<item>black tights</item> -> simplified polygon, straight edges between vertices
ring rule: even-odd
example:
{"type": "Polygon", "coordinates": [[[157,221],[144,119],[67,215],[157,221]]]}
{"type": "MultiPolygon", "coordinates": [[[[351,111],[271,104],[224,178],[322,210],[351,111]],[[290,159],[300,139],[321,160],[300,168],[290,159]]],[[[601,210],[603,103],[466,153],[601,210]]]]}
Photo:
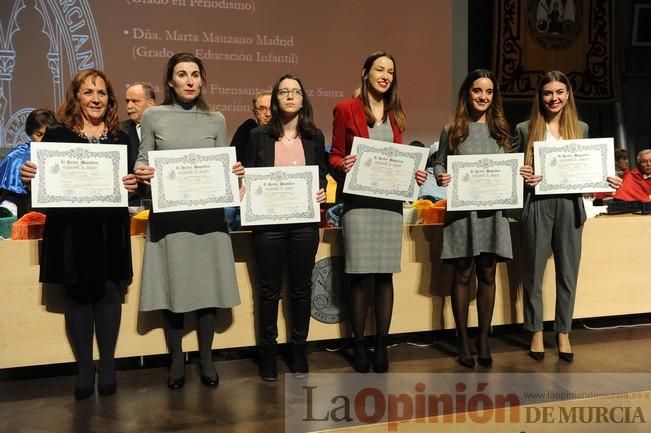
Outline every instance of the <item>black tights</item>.
{"type": "MultiPolygon", "coordinates": [[[[164,310],[164,327],[168,350],[171,356],[170,375],[171,379],[178,379],[184,376],[184,355],[182,347],[182,343],[184,323],[184,313],[175,313],[168,310],[164,310]]],[[[197,320],[197,329],[200,358],[200,364],[201,374],[212,379],[216,379],[216,373],[212,361],[212,346],[215,328],[216,312],[215,308],[204,309],[196,310],[197,320]]]]}
{"type": "Polygon", "coordinates": [[[492,254],[482,254],[476,257],[460,258],[455,260],[453,264],[454,271],[453,276],[451,296],[453,312],[459,339],[459,356],[466,359],[471,356],[468,340],[467,324],[468,320],[469,292],[469,286],[473,271],[473,265],[476,265],[475,273],[477,277],[477,298],[479,341],[479,355],[486,358],[490,355],[488,340],[495,299],[495,290],[496,256],[492,254]]]}
{"type": "Polygon", "coordinates": [[[65,301],[65,319],[66,327],[78,366],[79,384],[83,387],[91,387],[94,379],[93,348],[93,335],[96,334],[100,357],[99,366],[100,383],[110,383],[115,381],[115,360],[114,355],[120,325],[121,313],[122,292],[118,284],[112,281],[87,286],[66,286],[65,301]]]}
{"type": "Polygon", "coordinates": [[[376,334],[384,336],[388,334],[392,315],[394,294],[392,278],[393,274],[389,273],[382,274],[349,274],[351,295],[350,304],[350,312],[351,324],[354,338],[359,339],[363,338],[369,302],[368,297],[368,284],[374,282],[375,317],[376,325],[375,323],[376,334]]]}

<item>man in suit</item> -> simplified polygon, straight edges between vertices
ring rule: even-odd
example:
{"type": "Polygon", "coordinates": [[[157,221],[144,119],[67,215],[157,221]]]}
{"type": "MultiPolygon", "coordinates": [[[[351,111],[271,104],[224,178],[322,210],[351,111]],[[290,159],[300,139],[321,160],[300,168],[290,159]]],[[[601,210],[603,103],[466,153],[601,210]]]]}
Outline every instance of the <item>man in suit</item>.
{"type": "MultiPolygon", "coordinates": [[[[142,115],[146,109],[155,105],[155,93],[151,85],[141,82],[137,82],[128,87],[126,91],[125,97],[128,119],[122,123],[122,129],[129,135],[128,150],[128,165],[129,173],[132,173],[135,162],[138,156],[141,135],[140,130],[142,115]]],[[[139,205],[142,198],[148,198],[150,195],[149,187],[139,183],[138,193],[130,197],[129,204],[133,206],[139,205]]]]}
{"type": "Polygon", "coordinates": [[[271,119],[271,90],[263,90],[256,93],[252,101],[253,106],[252,111],[255,119],[248,119],[242,124],[238,128],[232,138],[231,145],[236,147],[237,161],[243,161],[247,156],[247,149],[250,131],[257,127],[268,125],[271,119]]]}

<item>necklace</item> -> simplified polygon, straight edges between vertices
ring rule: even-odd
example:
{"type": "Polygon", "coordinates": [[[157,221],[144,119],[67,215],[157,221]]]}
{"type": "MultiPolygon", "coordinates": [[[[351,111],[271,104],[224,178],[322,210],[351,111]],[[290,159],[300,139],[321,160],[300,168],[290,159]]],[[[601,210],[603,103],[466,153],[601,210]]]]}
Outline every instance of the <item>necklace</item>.
{"type": "Polygon", "coordinates": [[[281,137],[284,142],[287,144],[285,145],[290,145],[300,136],[297,134],[292,138],[291,138],[284,136],[281,137]]]}
{"type": "Polygon", "coordinates": [[[87,136],[83,130],[78,130],[74,132],[76,132],[78,136],[92,144],[98,144],[102,141],[108,140],[107,129],[104,129],[101,135],[99,136],[87,136]]]}

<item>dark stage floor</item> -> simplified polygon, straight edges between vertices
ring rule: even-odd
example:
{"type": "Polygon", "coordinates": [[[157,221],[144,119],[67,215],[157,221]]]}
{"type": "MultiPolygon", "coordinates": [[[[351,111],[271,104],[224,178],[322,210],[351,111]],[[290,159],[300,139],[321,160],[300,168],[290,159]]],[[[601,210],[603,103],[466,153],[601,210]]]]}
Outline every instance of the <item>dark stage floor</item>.
{"type": "MultiPolygon", "coordinates": [[[[217,389],[210,389],[200,383],[196,363],[191,362],[186,368],[186,385],[182,390],[170,391],[166,386],[167,371],[164,357],[145,358],[145,367],[138,367],[137,360],[121,360],[118,375],[119,386],[116,394],[109,397],[94,396],[87,400],[76,402],[72,394],[75,379],[72,365],[33,367],[0,371],[0,432],[17,433],[74,432],[139,433],[284,432],[284,384],[282,374],[277,383],[262,382],[257,375],[257,368],[251,350],[215,352],[215,364],[222,380],[217,389]]],[[[638,325],[651,319],[649,315],[585,321],[588,325],[596,327],[627,325],[632,327],[595,330],[585,329],[579,321],[571,337],[576,358],[572,365],[558,360],[552,331],[545,334],[546,356],[543,362],[536,362],[527,356],[528,334],[515,327],[497,327],[491,340],[494,360],[492,370],[476,366],[475,371],[487,371],[499,373],[574,373],[651,372],[651,327],[638,325]]],[[[394,344],[390,350],[390,373],[464,373],[470,371],[456,363],[453,335],[450,331],[393,336],[394,344]]],[[[310,344],[313,350],[309,357],[311,372],[343,373],[352,371],[347,359],[349,350],[327,351],[342,345],[345,341],[329,341],[310,344]]],[[[278,362],[282,373],[286,371],[286,363],[278,362]]]]}

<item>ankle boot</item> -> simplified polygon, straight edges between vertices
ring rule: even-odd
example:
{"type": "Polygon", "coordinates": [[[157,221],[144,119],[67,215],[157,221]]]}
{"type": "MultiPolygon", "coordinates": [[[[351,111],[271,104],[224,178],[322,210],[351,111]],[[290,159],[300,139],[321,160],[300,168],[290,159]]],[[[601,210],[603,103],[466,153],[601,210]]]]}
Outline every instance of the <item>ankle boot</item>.
{"type": "Polygon", "coordinates": [[[277,358],[277,345],[273,344],[274,345],[263,345],[259,347],[260,351],[260,356],[259,373],[261,378],[266,381],[276,381],[278,376],[277,371],[276,356],[277,358]]]}
{"type": "Polygon", "coordinates": [[[355,339],[353,343],[353,367],[355,371],[362,373],[368,373],[370,368],[370,362],[368,356],[368,351],[366,341],[363,337],[362,339],[355,339]]]}
{"type": "Polygon", "coordinates": [[[297,375],[305,375],[308,373],[309,369],[305,343],[292,343],[291,358],[291,371],[297,375]]]}
{"type": "Polygon", "coordinates": [[[94,394],[95,389],[95,366],[78,368],[77,382],[76,382],[74,390],[74,395],[76,400],[84,400],[88,398],[94,394]]]}
{"type": "Polygon", "coordinates": [[[387,342],[388,336],[384,335],[377,335],[375,338],[374,353],[374,357],[373,368],[376,373],[385,373],[388,369],[389,365],[387,347],[387,342]]]}

